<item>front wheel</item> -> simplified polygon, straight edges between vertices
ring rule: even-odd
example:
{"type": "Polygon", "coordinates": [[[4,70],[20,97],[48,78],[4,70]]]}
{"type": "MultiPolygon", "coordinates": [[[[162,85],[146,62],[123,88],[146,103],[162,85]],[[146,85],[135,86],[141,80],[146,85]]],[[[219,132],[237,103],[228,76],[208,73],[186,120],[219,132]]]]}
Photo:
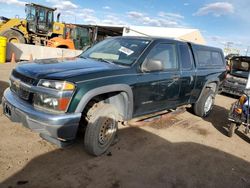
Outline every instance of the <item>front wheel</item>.
{"type": "Polygon", "coordinates": [[[87,118],[89,118],[85,133],[84,142],[85,147],[88,153],[89,153],[93,155],[98,156],[102,154],[107,150],[114,140],[117,131],[118,117],[118,112],[114,106],[110,104],[98,103],[92,107],[89,111],[91,112],[91,116],[87,118]]]}
{"type": "Polygon", "coordinates": [[[193,105],[193,108],[194,112],[197,116],[204,117],[208,116],[208,115],[212,109],[214,104],[214,94],[213,90],[209,89],[211,88],[206,88],[199,100],[193,105]]]}

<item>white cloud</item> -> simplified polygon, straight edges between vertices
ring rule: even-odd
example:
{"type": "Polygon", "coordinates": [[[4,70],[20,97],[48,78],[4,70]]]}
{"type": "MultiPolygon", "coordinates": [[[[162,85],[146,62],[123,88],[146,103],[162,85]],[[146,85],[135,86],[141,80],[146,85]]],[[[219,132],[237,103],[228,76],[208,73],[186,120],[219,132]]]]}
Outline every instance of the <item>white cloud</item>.
{"type": "Polygon", "coordinates": [[[96,12],[92,9],[84,8],[85,9],[80,9],[78,13],[78,10],[76,14],[80,13],[79,14],[81,15],[88,14],[93,14],[96,12]]]}
{"type": "Polygon", "coordinates": [[[184,16],[183,16],[179,14],[173,13],[160,12],[159,11],[158,16],[167,18],[172,19],[184,19],[184,16]]]}
{"type": "Polygon", "coordinates": [[[159,12],[157,17],[150,17],[143,13],[134,11],[130,11],[132,12],[127,12],[127,15],[135,24],[144,25],[163,27],[184,27],[184,25],[186,24],[182,23],[182,19],[184,19],[184,17],[182,15],[173,13],[159,12]]]}
{"type": "Polygon", "coordinates": [[[24,5],[28,2],[16,0],[0,0],[0,3],[8,4],[9,5],[24,6],[26,6],[24,5]]]}
{"type": "Polygon", "coordinates": [[[214,3],[208,4],[202,7],[195,13],[192,15],[198,16],[202,16],[206,15],[211,14],[214,16],[218,17],[222,15],[230,14],[234,13],[234,7],[231,3],[225,2],[218,2],[214,3]]]}
{"type": "Polygon", "coordinates": [[[102,23],[112,25],[127,25],[128,23],[120,19],[120,17],[116,15],[107,15],[104,20],[103,20],[99,23],[102,23]]]}
{"type": "Polygon", "coordinates": [[[145,16],[144,15],[144,14],[139,12],[133,11],[131,11],[127,13],[128,17],[133,18],[139,19],[145,16]]]}
{"type": "Polygon", "coordinates": [[[46,2],[48,2],[52,4],[52,6],[60,10],[61,11],[73,9],[77,9],[78,7],[79,6],[75,4],[70,1],[66,0],[46,0],[46,2]]]}
{"type": "Polygon", "coordinates": [[[229,2],[234,5],[235,9],[234,18],[239,19],[239,22],[244,23],[245,26],[248,26],[247,29],[248,31],[250,28],[249,29],[250,23],[249,15],[250,5],[249,0],[226,0],[229,2]]]}
{"type": "Polygon", "coordinates": [[[127,24],[125,21],[121,20],[120,16],[115,14],[111,15],[111,14],[106,15],[106,14],[102,17],[101,18],[96,16],[95,14],[96,12],[92,9],[86,9],[88,8],[83,9],[79,8],[80,9],[68,10],[64,11],[62,15],[64,21],[74,23],[83,24],[99,24],[118,25],[125,25],[127,24]]]}
{"type": "Polygon", "coordinates": [[[83,23],[97,23],[99,19],[94,15],[95,13],[96,12],[92,9],[84,8],[77,8],[79,9],[74,9],[64,10],[62,13],[62,15],[63,21],[67,22],[78,23],[78,24],[83,23]]]}
{"type": "Polygon", "coordinates": [[[101,8],[104,8],[102,9],[110,10],[112,8],[108,6],[105,6],[101,8]]]}

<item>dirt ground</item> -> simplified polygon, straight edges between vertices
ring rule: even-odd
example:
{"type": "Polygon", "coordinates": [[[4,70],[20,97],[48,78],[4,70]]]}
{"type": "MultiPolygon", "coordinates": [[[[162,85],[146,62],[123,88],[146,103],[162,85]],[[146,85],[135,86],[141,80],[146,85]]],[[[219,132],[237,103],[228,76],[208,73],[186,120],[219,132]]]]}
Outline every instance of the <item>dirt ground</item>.
{"type": "MultiPolygon", "coordinates": [[[[60,149],[54,145],[47,142],[40,138],[38,134],[27,129],[16,123],[12,123],[4,116],[0,114],[0,187],[100,187],[104,188],[135,187],[238,187],[250,187],[250,139],[240,131],[232,138],[227,138],[227,114],[231,103],[236,100],[227,96],[217,95],[215,106],[210,116],[204,119],[194,116],[190,112],[186,112],[171,120],[159,119],[157,123],[152,123],[152,126],[134,127],[124,127],[119,130],[119,142],[110,148],[108,152],[99,157],[95,157],[91,156],[84,151],[83,145],[83,141],[80,137],[74,145],[64,149],[60,149]]],[[[0,65],[0,75],[3,70],[0,65]]]]}

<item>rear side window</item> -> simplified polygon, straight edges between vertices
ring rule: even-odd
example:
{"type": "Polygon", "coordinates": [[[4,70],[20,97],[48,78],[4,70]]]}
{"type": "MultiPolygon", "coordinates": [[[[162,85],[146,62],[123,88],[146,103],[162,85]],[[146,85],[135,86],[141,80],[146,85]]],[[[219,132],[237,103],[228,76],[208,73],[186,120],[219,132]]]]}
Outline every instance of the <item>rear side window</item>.
{"type": "Polygon", "coordinates": [[[195,51],[196,55],[197,61],[200,67],[208,67],[222,65],[224,64],[222,57],[220,53],[221,52],[213,51],[212,51],[200,49],[195,51]]]}
{"type": "Polygon", "coordinates": [[[196,53],[197,55],[198,64],[201,66],[209,66],[212,62],[211,58],[211,54],[210,51],[200,50],[199,49],[196,53]]]}
{"type": "Polygon", "coordinates": [[[193,59],[192,56],[191,51],[188,45],[183,45],[183,44],[179,46],[180,48],[180,53],[181,61],[182,69],[188,70],[192,68],[193,63],[193,59]]]}
{"type": "Polygon", "coordinates": [[[223,65],[224,63],[222,59],[222,57],[220,53],[218,52],[212,52],[212,64],[217,65],[223,65]]]}

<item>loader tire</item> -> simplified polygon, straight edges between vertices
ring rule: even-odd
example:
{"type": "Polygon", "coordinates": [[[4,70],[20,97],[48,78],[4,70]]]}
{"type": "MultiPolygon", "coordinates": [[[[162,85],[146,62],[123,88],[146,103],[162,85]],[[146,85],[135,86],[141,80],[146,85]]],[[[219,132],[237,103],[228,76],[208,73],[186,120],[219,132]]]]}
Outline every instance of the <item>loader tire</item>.
{"type": "Polygon", "coordinates": [[[19,32],[15,30],[8,30],[4,31],[2,34],[1,32],[1,36],[3,36],[7,38],[7,42],[12,43],[21,43],[25,44],[26,42],[24,36],[19,32]]]}

